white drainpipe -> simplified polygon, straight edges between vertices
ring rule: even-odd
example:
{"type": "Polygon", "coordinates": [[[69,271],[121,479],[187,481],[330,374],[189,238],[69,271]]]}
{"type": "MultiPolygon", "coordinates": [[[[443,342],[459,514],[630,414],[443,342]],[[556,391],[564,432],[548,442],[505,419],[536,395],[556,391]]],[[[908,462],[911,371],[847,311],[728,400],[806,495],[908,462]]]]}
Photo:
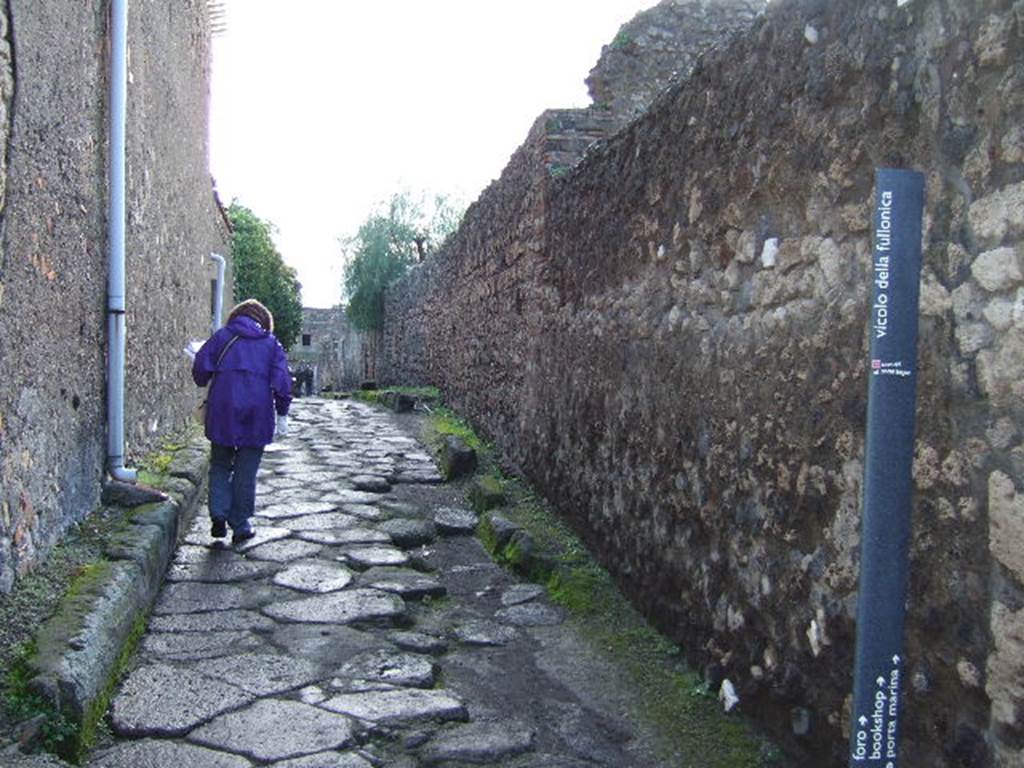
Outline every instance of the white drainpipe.
{"type": "Polygon", "coordinates": [[[111,35],[109,155],[109,203],[108,224],[110,249],[108,271],[108,390],[107,394],[108,416],[108,471],[116,481],[135,482],[137,471],[125,467],[124,427],[125,344],[126,340],[125,317],[125,196],[127,69],[127,36],[128,0],[111,0],[111,35]]]}
{"type": "Polygon", "coordinates": [[[225,258],[219,254],[211,253],[209,257],[217,263],[217,270],[216,287],[214,295],[214,302],[212,326],[212,331],[216,331],[222,324],[223,298],[223,290],[225,275],[225,258]]]}

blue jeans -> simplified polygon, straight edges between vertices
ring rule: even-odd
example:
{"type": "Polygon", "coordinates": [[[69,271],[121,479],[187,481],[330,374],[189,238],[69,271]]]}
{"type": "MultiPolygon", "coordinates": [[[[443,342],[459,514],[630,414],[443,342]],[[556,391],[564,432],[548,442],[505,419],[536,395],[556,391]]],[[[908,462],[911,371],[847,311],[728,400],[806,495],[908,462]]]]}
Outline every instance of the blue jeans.
{"type": "Polygon", "coordinates": [[[226,520],[234,532],[248,531],[250,527],[249,518],[253,515],[255,504],[256,475],[264,452],[264,447],[233,447],[211,443],[211,457],[209,471],[208,507],[212,520],[226,520]]]}

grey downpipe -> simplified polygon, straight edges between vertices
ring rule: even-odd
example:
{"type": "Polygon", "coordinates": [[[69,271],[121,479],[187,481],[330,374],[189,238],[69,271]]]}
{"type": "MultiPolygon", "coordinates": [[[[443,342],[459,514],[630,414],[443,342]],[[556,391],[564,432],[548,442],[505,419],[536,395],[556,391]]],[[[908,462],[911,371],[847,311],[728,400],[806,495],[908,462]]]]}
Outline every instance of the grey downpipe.
{"type": "Polygon", "coordinates": [[[109,247],[107,320],[108,324],[108,471],[115,480],[135,483],[137,472],[125,467],[124,424],[125,348],[126,343],[125,256],[125,194],[127,77],[127,36],[128,0],[111,0],[111,32],[109,156],[109,211],[108,215],[109,247]]]}
{"type": "Polygon", "coordinates": [[[210,257],[217,265],[216,287],[214,295],[214,303],[212,325],[212,331],[216,331],[222,324],[223,300],[223,290],[225,275],[225,258],[219,254],[211,253],[210,257]]]}

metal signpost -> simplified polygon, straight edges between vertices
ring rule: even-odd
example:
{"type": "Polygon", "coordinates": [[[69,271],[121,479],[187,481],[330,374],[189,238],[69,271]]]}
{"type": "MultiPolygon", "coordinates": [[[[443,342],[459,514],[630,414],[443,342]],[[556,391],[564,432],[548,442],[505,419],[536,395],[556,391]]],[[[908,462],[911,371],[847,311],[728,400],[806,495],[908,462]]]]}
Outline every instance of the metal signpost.
{"type": "Polygon", "coordinates": [[[899,721],[903,674],[902,647],[907,581],[915,423],[918,310],[924,180],[922,173],[907,170],[876,169],[872,279],[871,334],[861,562],[858,604],[854,691],[849,768],[897,768],[899,761],[899,721]]]}

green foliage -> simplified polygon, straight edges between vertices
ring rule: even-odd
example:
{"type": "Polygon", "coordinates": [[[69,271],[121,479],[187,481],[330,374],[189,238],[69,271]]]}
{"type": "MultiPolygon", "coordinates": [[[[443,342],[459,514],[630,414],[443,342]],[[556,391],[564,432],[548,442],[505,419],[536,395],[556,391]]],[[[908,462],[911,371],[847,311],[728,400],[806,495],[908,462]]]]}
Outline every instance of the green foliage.
{"type": "Polygon", "coordinates": [[[343,291],[347,299],[347,313],[354,326],[361,330],[374,330],[382,327],[384,294],[387,287],[402,277],[410,266],[434,253],[458,227],[463,213],[444,195],[436,195],[429,205],[417,200],[408,191],[394,194],[389,201],[370,214],[354,236],[342,241],[344,268],[343,291]]]}
{"type": "Polygon", "coordinates": [[[425,438],[429,447],[437,454],[446,436],[454,436],[460,438],[470,448],[480,453],[490,448],[475,433],[472,428],[452,411],[446,407],[438,406],[431,413],[426,423],[425,438]]]}
{"type": "Polygon", "coordinates": [[[237,302],[253,297],[264,304],[274,316],[275,334],[286,350],[293,345],[301,332],[302,316],[301,286],[294,269],[285,265],[272,240],[273,226],[262,220],[249,209],[234,200],[227,211],[234,232],[232,250],[234,277],[234,297],[237,302]]]}

